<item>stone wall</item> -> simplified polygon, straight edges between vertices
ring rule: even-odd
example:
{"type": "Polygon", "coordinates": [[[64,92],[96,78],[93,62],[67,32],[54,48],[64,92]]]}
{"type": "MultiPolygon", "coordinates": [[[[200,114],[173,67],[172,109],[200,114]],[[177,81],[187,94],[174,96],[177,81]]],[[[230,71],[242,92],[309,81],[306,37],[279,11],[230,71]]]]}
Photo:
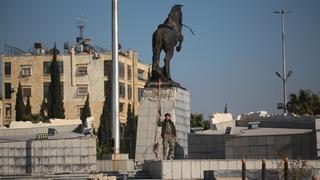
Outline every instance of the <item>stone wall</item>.
{"type": "Polygon", "coordinates": [[[0,174],[7,175],[14,175],[30,173],[37,174],[46,174],[70,172],[88,172],[96,170],[96,139],[94,138],[78,137],[80,138],[64,139],[42,140],[33,140],[17,142],[4,142],[0,143],[0,174]]]}

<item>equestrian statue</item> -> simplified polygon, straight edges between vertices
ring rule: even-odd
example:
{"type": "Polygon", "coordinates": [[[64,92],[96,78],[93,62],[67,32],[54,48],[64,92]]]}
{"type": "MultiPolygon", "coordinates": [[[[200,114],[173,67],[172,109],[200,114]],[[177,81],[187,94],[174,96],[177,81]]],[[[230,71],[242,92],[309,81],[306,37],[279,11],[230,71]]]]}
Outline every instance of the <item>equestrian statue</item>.
{"type": "Polygon", "coordinates": [[[174,54],[174,50],[175,46],[178,53],[181,49],[182,43],[184,38],[182,32],[181,32],[183,24],[182,23],[182,10],[181,12],[182,5],[176,4],[172,8],[169,14],[164,23],[159,25],[157,29],[153,34],[152,41],[152,49],[153,53],[152,62],[152,71],[150,81],[149,83],[155,83],[160,81],[165,84],[172,86],[181,86],[175,82],[171,79],[170,68],[170,61],[174,54]],[[160,56],[162,49],[165,53],[164,62],[164,67],[160,68],[159,66],[160,56]]]}

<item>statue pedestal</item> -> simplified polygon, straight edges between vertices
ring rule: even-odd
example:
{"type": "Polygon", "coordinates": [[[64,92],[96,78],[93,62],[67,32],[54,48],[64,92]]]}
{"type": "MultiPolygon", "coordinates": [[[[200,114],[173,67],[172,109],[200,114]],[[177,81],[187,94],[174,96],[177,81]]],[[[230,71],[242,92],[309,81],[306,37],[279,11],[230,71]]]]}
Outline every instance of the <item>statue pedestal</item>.
{"type": "Polygon", "coordinates": [[[190,133],[190,95],[188,91],[182,88],[178,87],[163,87],[159,90],[158,88],[154,87],[144,88],[144,93],[142,98],[140,102],[137,132],[136,151],[135,160],[140,162],[146,160],[157,160],[156,153],[154,152],[158,152],[158,159],[162,159],[162,148],[161,127],[158,127],[157,123],[158,121],[158,113],[159,101],[161,108],[161,114],[163,117],[165,113],[170,113],[172,117],[171,118],[175,125],[176,129],[177,140],[175,148],[175,159],[181,159],[187,156],[188,152],[188,133],[190,133]]]}

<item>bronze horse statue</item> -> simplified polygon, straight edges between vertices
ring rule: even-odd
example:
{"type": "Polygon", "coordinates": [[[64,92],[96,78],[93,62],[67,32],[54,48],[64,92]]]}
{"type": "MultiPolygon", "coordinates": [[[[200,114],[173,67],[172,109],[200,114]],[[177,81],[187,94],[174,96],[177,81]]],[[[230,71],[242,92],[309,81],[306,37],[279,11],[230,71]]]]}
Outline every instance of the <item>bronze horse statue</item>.
{"type": "Polygon", "coordinates": [[[172,81],[170,71],[170,60],[172,59],[174,52],[175,46],[178,53],[181,49],[183,39],[183,35],[181,31],[183,26],[182,21],[182,14],[181,7],[183,6],[178,4],[173,6],[169,14],[164,23],[159,25],[157,30],[153,33],[152,42],[153,57],[152,58],[153,61],[152,66],[152,72],[151,81],[155,82],[159,80],[179,86],[176,82],[172,81]],[[164,67],[161,69],[159,66],[160,54],[162,50],[165,52],[164,63],[164,67]]]}

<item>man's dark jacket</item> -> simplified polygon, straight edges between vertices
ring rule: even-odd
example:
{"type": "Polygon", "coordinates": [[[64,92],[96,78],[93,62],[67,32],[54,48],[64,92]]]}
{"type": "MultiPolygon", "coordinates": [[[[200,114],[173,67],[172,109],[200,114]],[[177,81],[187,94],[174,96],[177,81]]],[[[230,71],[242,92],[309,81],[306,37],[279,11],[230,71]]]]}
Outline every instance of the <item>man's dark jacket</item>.
{"type": "Polygon", "coordinates": [[[161,126],[162,126],[162,128],[161,137],[164,138],[165,132],[165,123],[167,123],[169,123],[171,127],[172,132],[172,136],[173,134],[176,138],[176,130],[174,124],[170,118],[168,121],[167,119],[167,122],[166,121],[166,120],[165,120],[161,122],[159,121],[158,125],[161,126]]]}

